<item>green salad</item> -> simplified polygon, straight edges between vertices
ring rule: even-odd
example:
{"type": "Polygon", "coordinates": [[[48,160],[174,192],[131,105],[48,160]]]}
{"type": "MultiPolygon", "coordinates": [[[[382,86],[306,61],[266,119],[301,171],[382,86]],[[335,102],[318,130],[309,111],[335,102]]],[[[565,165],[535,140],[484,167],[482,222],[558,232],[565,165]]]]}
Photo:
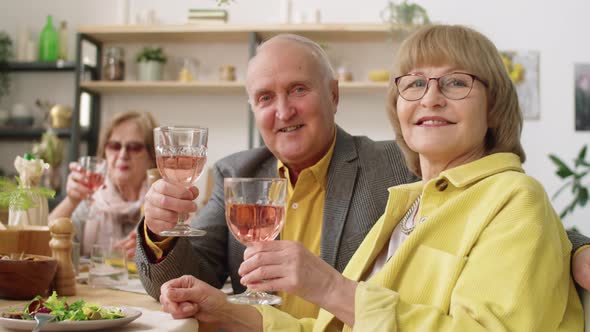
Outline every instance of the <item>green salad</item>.
{"type": "Polygon", "coordinates": [[[111,307],[104,307],[97,304],[88,303],[81,299],[79,299],[72,303],[68,304],[65,297],[59,298],[55,290],[52,295],[45,300],[40,296],[35,297],[32,301],[28,303],[22,311],[12,311],[3,313],[2,316],[8,318],[28,320],[33,320],[36,313],[48,313],[56,316],[54,322],[65,321],[82,321],[87,320],[116,319],[126,317],[119,308],[111,307]]]}

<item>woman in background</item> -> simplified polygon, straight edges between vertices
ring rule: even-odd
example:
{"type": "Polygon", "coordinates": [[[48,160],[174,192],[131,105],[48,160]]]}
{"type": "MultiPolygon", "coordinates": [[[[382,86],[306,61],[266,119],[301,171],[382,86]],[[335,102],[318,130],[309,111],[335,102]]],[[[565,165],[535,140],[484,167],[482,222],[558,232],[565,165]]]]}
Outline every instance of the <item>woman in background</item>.
{"type": "Polygon", "coordinates": [[[584,324],[583,312],[570,272],[570,242],[542,186],[524,173],[521,164],[526,158],[519,139],[523,122],[515,89],[492,42],[474,30],[459,26],[434,25],[419,29],[401,44],[389,89],[388,109],[396,134],[396,140],[405,155],[408,166],[423,181],[391,188],[385,213],[376,223],[341,274],[296,242],[276,241],[254,243],[246,249],[240,271],[241,283],[255,291],[285,291],[301,297],[323,308],[316,319],[297,319],[271,306],[253,307],[228,303],[223,293],[188,275],[163,284],[160,300],[164,310],[178,318],[192,316],[204,322],[213,322],[230,330],[259,331],[339,331],[343,330],[378,331],[582,331],[584,324]]]}
{"type": "Polygon", "coordinates": [[[147,191],[146,170],[155,167],[155,156],[153,136],[153,129],[158,125],[152,114],[145,112],[129,111],[115,114],[107,125],[101,130],[97,155],[105,159],[107,163],[107,172],[104,185],[92,195],[93,202],[90,209],[85,199],[91,194],[91,190],[83,184],[83,175],[79,162],[72,162],[69,166],[71,171],[67,180],[66,190],[67,196],[50,214],[49,221],[61,217],[71,217],[77,231],[76,238],[81,244],[82,254],[89,255],[93,244],[110,244],[111,239],[124,239],[117,245],[125,248],[129,257],[134,256],[136,234],[135,227],[141,216],[144,196],[147,191]]]}

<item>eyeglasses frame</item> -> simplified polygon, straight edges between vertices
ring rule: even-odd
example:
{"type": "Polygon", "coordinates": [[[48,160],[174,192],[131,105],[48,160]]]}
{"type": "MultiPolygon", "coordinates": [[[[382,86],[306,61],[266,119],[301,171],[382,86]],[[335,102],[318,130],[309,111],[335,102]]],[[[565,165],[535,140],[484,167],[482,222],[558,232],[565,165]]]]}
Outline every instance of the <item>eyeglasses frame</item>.
{"type": "Polygon", "coordinates": [[[147,145],[144,143],[136,141],[126,142],[124,145],[122,142],[116,141],[110,141],[110,140],[105,143],[105,152],[110,150],[116,153],[120,153],[120,151],[124,149],[126,152],[131,153],[139,153],[146,149],[147,149],[147,145]],[[137,148],[130,149],[129,146],[130,144],[134,144],[136,143],[141,144],[141,148],[137,149],[137,148]],[[118,144],[119,148],[116,149],[111,147],[108,146],[112,144],[118,144]]]}
{"type": "Polygon", "coordinates": [[[480,81],[487,89],[488,83],[484,80],[473,74],[468,73],[464,72],[452,72],[438,77],[426,77],[425,75],[413,73],[402,75],[395,78],[394,82],[398,90],[398,93],[401,98],[407,101],[417,101],[421,99],[425,96],[428,91],[430,87],[430,81],[435,80],[439,89],[440,93],[446,98],[452,100],[461,100],[467,98],[472,90],[475,80],[480,81]],[[471,86],[468,93],[464,97],[460,98],[451,98],[444,94],[440,88],[440,78],[453,74],[462,74],[470,76],[472,79],[471,86]],[[427,85],[422,96],[416,99],[408,99],[403,96],[399,87],[399,80],[407,76],[417,76],[424,77],[427,81],[427,85]]]}

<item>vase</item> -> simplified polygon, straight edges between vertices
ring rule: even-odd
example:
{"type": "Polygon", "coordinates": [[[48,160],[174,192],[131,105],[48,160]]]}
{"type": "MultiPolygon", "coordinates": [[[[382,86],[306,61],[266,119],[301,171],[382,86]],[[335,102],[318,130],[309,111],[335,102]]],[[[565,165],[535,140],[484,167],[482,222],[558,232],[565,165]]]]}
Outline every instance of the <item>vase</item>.
{"type": "Polygon", "coordinates": [[[46,197],[32,192],[32,198],[34,202],[35,206],[25,210],[18,209],[11,205],[9,207],[8,225],[12,228],[18,229],[27,226],[48,226],[48,201],[46,197]]]}
{"type": "Polygon", "coordinates": [[[138,81],[157,81],[161,80],[162,72],[162,63],[155,61],[149,61],[145,62],[138,62],[138,81]]]}

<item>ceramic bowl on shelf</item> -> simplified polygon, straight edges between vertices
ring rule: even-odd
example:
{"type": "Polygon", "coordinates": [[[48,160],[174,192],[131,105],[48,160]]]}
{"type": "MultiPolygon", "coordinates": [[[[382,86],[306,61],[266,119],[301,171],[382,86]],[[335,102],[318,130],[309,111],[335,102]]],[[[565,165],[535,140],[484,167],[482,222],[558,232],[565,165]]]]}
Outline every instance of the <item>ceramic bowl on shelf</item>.
{"type": "Polygon", "coordinates": [[[57,260],[51,257],[38,255],[18,254],[0,254],[0,272],[0,298],[4,299],[23,300],[29,300],[38,295],[45,297],[49,295],[57,268],[57,260]]]}

